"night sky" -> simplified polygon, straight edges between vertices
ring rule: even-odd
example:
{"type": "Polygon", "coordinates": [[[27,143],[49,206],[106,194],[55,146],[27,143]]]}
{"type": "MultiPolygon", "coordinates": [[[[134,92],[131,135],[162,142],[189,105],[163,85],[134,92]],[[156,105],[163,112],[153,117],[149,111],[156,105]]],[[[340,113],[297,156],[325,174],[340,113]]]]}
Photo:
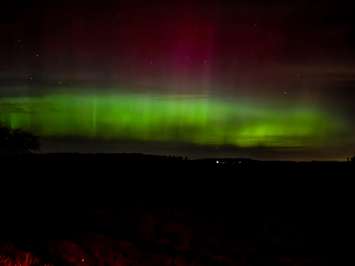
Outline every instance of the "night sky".
{"type": "Polygon", "coordinates": [[[355,153],[355,20],[352,16],[355,6],[347,1],[243,1],[158,1],[132,1],[123,1],[7,1],[0,6],[0,123],[11,128],[20,128],[39,136],[42,141],[42,151],[113,152],[137,152],[184,155],[195,157],[224,156],[243,156],[259,158],[298,159],[345,159],[355,153]]]}

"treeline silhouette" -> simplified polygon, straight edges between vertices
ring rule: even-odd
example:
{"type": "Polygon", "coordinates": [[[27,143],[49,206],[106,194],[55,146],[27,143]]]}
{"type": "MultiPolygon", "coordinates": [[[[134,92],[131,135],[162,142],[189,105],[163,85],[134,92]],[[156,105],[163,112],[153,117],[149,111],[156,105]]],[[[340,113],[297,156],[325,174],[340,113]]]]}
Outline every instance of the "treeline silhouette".
{"type": "Polygon", "coordinates": [[[13,130],[6,127],[0,125],[0,154],[22,154],[31,153],[34,151],[39,150],[40,145],[38,137],[31,134],[22,130],[18,129],[13,130]]]}

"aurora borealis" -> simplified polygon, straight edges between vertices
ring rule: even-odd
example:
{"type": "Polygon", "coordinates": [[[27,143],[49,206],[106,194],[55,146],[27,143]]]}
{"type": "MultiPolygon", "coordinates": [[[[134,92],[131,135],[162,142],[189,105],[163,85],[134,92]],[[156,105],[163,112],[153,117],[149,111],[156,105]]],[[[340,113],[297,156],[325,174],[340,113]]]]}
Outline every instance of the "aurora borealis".
{"type": "Polygon", "coordinates": [[[45,96],[5,98],[0,100],[0,108],[4,110],[0,116],[0,123],[14,129],[18,128],[26,130],[43,137],[80,137],[114,139],[126,139],[150,141],[167,141],[184,142],[205,145],[231,145],[243,147],[266,146],[284,147],[289,146],[315,146],[328,142],[329,138],[339,130],[335,117],[307,107],[290,107],[281,109],[276,107],[269,107],[254,103],[231,101],[203,97],[167,95],[125,94],[114,94],[110,93],[95,95],[62,94],[45,96]],[[16,106],[16,111],[6,111],[7,106],[16,106]]]}
{"type": "MultiPolygon", "coordinates": [[[[310,152],[322,153],[322,158],[347,158],[355,147],[354,105],[355,95],[355,40],[352,4],[340,5],[334,1],[274,1],[267,5],[257,1],[161,1],[102,1],[98,2],[64,1],[50,3],[38,0],[25,3],[14,1],[5,5],[0,12],[0,123],[12,129],[20,128],[47,140],[61,138],[61,146],[72,145],[67,139],[137,143],[134,150],[139,152],[144,143],[161,145],[192,145],[186,153],[194,154],[194,147],[218,150],[218,155],[224,155],[224,149],[251,149],[258,158],[258,148],[282,151],[279,157],[292,158],[293,149],[306,155],[310,152]]],[[[59,146],[53,146],[48,150],[55,151],[59,146]]],[[[163,149],[163,153],[176,151],[163,149]]],[[[310,154],[307,158],[318,158],[310,154]]]]}

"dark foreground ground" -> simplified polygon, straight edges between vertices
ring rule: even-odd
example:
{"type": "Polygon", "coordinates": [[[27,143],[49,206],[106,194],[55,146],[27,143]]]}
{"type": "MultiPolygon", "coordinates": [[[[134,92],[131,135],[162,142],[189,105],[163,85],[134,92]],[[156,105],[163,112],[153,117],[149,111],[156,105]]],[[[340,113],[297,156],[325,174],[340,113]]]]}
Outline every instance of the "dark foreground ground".
{"type": "Polygon", "coordinates": [[[354,234],[353,201],[355,164],[348,162],[307,163],[277,162],[261,162],[241,159],[229,160],[218,159],[191,161],[179,158],[136,155],[27,155],[23,156],[1,157],[0,239],[0,265],[100,265],[104,266],[147,265],[242,265],[335,265],[352,263],[354,234]]]}

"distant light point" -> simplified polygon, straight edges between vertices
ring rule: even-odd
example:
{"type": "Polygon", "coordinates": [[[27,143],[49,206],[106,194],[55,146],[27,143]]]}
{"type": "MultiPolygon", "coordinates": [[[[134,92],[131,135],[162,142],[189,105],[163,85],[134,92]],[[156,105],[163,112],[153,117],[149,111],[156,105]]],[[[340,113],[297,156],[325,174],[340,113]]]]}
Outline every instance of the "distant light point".
{"type": "Polygon", "coordinates": [[[216,164],[219,164],[220,163],[219,160],[216,160],[216,164]]]}

